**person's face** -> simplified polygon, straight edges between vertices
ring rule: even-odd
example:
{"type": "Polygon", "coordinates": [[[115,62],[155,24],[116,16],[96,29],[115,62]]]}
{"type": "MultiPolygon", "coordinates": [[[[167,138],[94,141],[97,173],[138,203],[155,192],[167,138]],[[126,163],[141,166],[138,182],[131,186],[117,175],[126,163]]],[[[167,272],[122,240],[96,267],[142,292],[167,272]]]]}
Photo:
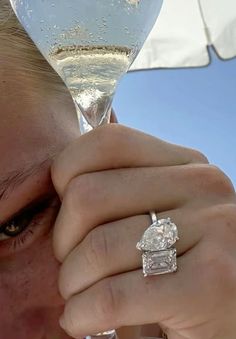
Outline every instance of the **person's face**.
{"type": "Polygon", "coordinates": [[[69,338],[60,329],[58,322],[59,315],[62,313],[63,301],[59,295],[57,288],[57,279],[59,265],[54,258],[51,243],[52,229],[60,204],[50,179],[50,166],[53,157],[73,139],[78,136],[78,127],[73,105],[69,96],[58,97],[43,89],[44,83],[39,84],[36,79],[27,80],[27,71],[22,77],[14,72],[14,65],[8,68],[0,57],[0,203],[0,303],[1,307],[0,318],[0,339],[62,339],[69,338]],[[14,231],[19,231],[18,235],[14,237],[12,235],[14,231]],[[25,212],[21,212],[23,208],[27,208],[25,212]],[[33,88],[37,82],[37,89],[33,88]]]}

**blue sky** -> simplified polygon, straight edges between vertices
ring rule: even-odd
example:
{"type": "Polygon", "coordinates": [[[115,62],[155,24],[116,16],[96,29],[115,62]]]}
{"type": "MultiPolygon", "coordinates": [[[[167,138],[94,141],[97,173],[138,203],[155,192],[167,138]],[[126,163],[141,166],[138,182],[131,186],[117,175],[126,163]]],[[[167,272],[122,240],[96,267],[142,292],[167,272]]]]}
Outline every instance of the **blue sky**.
{"type": "Polygon", "coordinates": [[[212,51],[212,62],[209,67],[192,69],[161,70],[147,71],[129,73],[120,83],[114,102],[114,107],[121,123],[141,130],[168,141],[198,149],[204,153],[212,163],[224,170],[236,187],[236,59],[225,62],[218,59],[212,51]]]}

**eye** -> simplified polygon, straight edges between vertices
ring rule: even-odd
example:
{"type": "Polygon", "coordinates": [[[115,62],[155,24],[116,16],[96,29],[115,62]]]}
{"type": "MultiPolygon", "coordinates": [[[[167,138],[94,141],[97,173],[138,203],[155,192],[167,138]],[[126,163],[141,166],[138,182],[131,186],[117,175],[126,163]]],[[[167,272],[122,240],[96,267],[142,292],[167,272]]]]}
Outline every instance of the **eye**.
{"type": "Polygon", "coordinates": [[[0,236],[0,241],[1,239],[1,238],[14,237],[15,237],[24,231],[30,223],[33,217],[31,213],[27,213],[29,214],[24,213],[23,214],[13,219],[8,222],[1,228],[1,232],[0,232],[3,237],[0,236]]]}
{"type": "MultiPolygon", "coordinates": [[[[35,217],[40,213],[44,211],[48,205],[48,202],[44,202],[30,208],[26,209],[18,215],[17,215],[12,219],[7,222],[0,227],[0,234],[4,235],[8,237],[15,237],[24,231],[31,223],[34,218],[35,217]]],[[[0,235],[0,239],[1,241],[1,237],[0,235]]]]}
{"type": "Polygon", "coordinates": [[[0,226],[0,254],[2,249],[9,248],[16,250],[24,244],[32,240],[28,238],[35,238],[35,233],[39,234],[43,233],[45,229],[52,225],[52,222],[54,222],[57,212],[59,208],[58,199],[48,199],[44,201],[39,203],[34,206],[29,207],[24,210],[15,216],[10,220],[1,225],[0,226]]]}

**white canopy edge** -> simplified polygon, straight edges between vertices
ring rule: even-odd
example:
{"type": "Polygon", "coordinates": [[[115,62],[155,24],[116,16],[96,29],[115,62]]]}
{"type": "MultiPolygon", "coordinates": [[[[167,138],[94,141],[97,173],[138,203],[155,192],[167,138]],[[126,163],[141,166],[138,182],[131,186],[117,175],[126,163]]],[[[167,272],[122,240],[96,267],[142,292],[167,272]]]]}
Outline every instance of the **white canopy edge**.
{"type": "Polygon", "coordinates": [[[159,68],[196,67],[204,66],[208,65],[210,61],[207,46],[213,46],[219,56],[223,59],[229,59],[236,56],[236,0],[164,0],[163,6],[159,17],[151,33],[139,55],[130,69],[133,70],[159,68]]]}

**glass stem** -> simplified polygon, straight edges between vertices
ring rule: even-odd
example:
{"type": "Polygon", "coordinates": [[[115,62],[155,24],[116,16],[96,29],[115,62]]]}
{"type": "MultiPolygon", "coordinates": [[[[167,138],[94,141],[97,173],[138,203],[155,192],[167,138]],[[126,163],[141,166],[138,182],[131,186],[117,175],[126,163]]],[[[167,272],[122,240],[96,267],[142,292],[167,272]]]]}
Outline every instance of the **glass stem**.
{"type": "Polygon", "coordinates": [[[75,105],[78,119],[80,128],[81,135],[82,135],[89,132],[94,129],[100,126],[110,123],[112,109],[112,105],[111,103],[102,117],[102,119],[98,122],[96,126],[90,124],[88,120],[86,118],[82,113],[78,105],[75,105]]]}

